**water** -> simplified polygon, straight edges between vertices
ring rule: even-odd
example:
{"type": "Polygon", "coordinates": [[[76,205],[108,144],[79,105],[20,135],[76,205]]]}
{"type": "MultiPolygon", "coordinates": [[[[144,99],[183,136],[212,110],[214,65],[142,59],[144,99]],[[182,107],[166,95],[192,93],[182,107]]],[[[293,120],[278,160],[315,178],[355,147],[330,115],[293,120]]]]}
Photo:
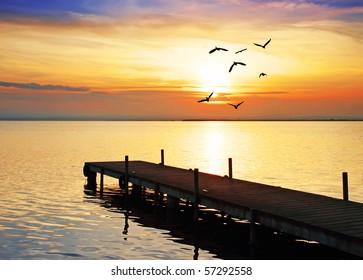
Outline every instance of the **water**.
{"type": "MultiPolygon", "coordinates": [[[[340,198],[342,194],[342,172],[349,172],[349,199],[363,203],[363,173],[362,167],[363,145],[363,122],[121,122],[1,121],[0,126],[0,157],[2,161],[0,172],[1,183],[0,210],[0,259],[192,259],[194,252],[193,242],[188,242],[188,235],[177,236],[173,230],[164,226],[155,226],[141,213],[130,213],[128,235],[123,234],[125,219],[123,212],[113,204],[116,180],[105,177],[105,183],[110,195],[103,199],[85,194],[83,188],[85,181],[82,170],[85,161],[100,161],[123,160],[126,154],[130,160],[140,160],[160,162],[160,150],[165,149],[165,164],[186,168],[197,168],[201,171],[223,175],[228,174],[228,157],[233,158],[233,177],[340,198]]],[[[199,248],[199,259],[224,258],[217,251],[199,248]]]]}

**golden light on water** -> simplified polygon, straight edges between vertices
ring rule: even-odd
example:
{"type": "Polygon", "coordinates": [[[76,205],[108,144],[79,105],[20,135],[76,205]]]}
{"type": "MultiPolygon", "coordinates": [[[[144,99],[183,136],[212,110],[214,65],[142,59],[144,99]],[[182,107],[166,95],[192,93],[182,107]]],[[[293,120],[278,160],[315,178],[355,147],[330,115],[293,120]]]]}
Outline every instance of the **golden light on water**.
{"type": "Polygon", "coordinates": [[[208,160],[207,167],[209,171],[210,169],[212,174],[219,174],[223,168],[222,169],[223,164],[224,163],[219,160],[221,153],[221,151],[225,143],[224,135],[218,129],[218,127],[213,126],[208,129],[208,131],[205,136],[207,145],[205,152],[206,158],[208,158],[208,160]]]}

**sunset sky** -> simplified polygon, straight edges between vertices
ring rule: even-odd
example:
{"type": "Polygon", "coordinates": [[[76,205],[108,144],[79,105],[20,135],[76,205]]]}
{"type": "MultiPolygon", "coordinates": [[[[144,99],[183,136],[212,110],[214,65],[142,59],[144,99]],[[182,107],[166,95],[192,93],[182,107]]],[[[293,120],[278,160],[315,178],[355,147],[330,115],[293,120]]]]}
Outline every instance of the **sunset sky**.
{"type": "Polygon", "coordinates": [[[363,1],[337,0],[286,1],[238,0],[200,0],[196,1],[176,0],[31,0],[0,0],[0,118],[59,118],[167,119],[261,119],[300,118],[363,118],[363,1]],[[214,95],[209,102],[197,103],[213,91],[214,95]],[[233,61],[245,62],[246,66],[238,65],[228,72],[233,61]],[[271,41],[264,50],[253,43],[263,44],[271,37],[271,41]],[[219,51],[208,54],[216,46],[226,48],[228,52],[219,51]],[[234,104],[244,101],[237,111],[227,103],[234,104]],[[235,52],[244,48],[248,50],[237,54],[235,52]],[[268,75],[259,78],[261,71],[268,75]]]}

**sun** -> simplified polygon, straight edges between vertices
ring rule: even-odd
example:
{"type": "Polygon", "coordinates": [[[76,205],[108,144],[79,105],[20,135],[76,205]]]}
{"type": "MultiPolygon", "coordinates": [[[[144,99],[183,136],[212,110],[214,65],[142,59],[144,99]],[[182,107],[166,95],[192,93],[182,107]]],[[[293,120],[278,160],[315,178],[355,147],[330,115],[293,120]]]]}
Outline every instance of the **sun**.
{"type": "Polygon", "coordinates": [[[208,63],[201,66],[198,70],[197,75],[197,79],[199,84],[198,87],[201,91],[210,92],[215,91],[215,94],[218,94],[218,92],[230,92],[230,78],[228,74],[228,69],[221,67],[212,63],[208,63]]]}

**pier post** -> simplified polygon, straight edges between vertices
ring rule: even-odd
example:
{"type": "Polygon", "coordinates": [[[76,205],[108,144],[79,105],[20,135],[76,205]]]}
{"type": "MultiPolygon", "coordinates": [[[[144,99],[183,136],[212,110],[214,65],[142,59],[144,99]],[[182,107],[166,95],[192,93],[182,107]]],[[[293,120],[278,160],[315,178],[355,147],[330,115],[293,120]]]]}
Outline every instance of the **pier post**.
{"type": "Polygon", "coordinates": [[[101,169],[100,178],[100,194],[101,198],[103,196],[104,184],[104,168],[101,169]]]}
{"type": "Polygon", "coordinates": [[[175,220],[176,217],[177,219],[177,215],[179,208],[180,199],[177,197],[172,196],[168,194],[167,193],[166,209],[167,207],[166,215],[167,221],[169,221],[171,222],[175,220]]]}
{"type": "Polygon", "coordinates": [[[174,210],[178,209],[179,205],[180,199],[176,197],[174,197],[168,194],[167,197],[167,208],[173,210],[174,210]]]}
{"type": "Polygon", "coordinates": [[[90,190],[96,191],[97,185],[97,173],[90,170],[89,166],[88,165],[84,165],[83,172],[84,176],[88,177],[87,178],[87,184],[86,188],[90,190]]]}
{"type": "Polygon", "coordinates": [[[159,184],[157,184],[154,189],[154,205],[155,209],[157,208],[159,203],[158,204],[159,200],[159,184]]]}
{"type": "Polygon", "coordinates": [[[194,234],[195,238],[194,251],[193,259],[198,261],[199,253],[199,231],[198,227],[199,209],[199,169],[195,168],[197,169],[194,169],[194,203],[193,201],[194,207],[194,234]]]}
{"type": "Polygon", "coordinates": [[[343,200],[347,201],[349,200],[348,183],[348,174],[347,172],[343,172],[342,174],[343,186],[343,200]]]}
{"type": "Polygon", "coordinates": [[[250,243],[249,241],[250,247],[250,255],[251,259],[254,259],[255,255],[256,237],[256,232],[255,215],[255,211],[254,209],[250,209],[250,243]]]}
{"type": "Polygon", "coordinates": [[[125,181],[124,179],[125,187],[125,208],[127,211],[128,207],[128,185],[129,179],[128,174],[129,168],[128,164],[129,164],[128,160],[128,156],[126,154],[125,159],[125,181]]]}
{"type": "Polygon", "coordinates": [[[233,176],[232,172],[232,158],[229,158],[228,160],[229,174],[229,178],[233,179],[231,178],[233,177],[232,174],[233,176]]]}
{"type": "Polygon", "coordinates": [[[132,186],[131,195],[132,199],[136,200],[140,200],[143,196],[143,190],[142,186],[136,184],[132,184],[132,186]]]}
{"type": "Polygon", "coordinates": [[[164,165],[164,151],[165,150],[161,149],[161,165],[165,166],[164,165]]]}
{"type": "Polygon", "coordinates": [[[195,226],[198,221],[199,203],[199,169],[197,168],[195,169],[194,170],[194,220],[195,226]]]}
{"type": "Polygon", "coordinates": [[[87,177],[87,188],[92,190],[96,191],[97,185],[97,174],[96,172],[92,172],[90,171],[89,175],[87,177]]]}

